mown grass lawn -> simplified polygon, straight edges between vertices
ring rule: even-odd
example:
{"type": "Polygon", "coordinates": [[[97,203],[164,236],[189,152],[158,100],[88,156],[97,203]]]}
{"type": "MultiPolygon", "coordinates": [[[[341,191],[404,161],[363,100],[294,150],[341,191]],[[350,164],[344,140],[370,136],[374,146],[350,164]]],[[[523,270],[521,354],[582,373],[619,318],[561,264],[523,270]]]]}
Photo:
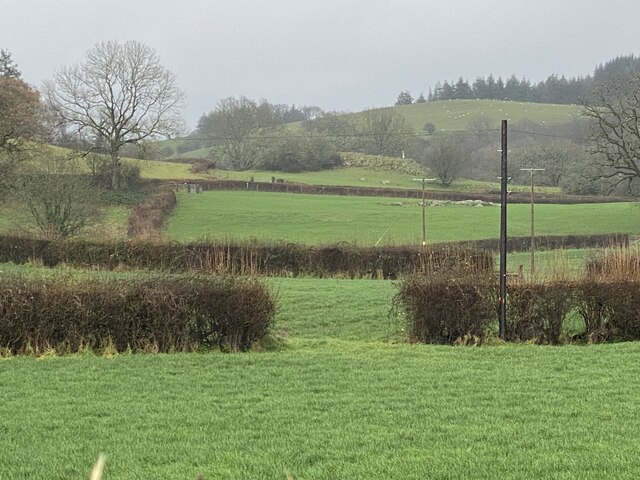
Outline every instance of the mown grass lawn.
{"type": "MultiPolygon", "coordinates": [[[[199,195],[179,194],[177,207],[167,223],[166,237],[180,241],[193,241],[205,236],[221,239],[247,240],[252,238],[276,241],[286,241],[313,244],[343,241],[356,243],[360,245],[420,243],[421,230],[421,210],[418,200],[407,200],[412,206],[397,206],[401,199],[248,192],[210,191],[199,195]]],[[[612,203],[608,204],[536,205],[536,233],[542,235],[585,234],[627,232],[637,234],[640,230],[640,208],[630,203],[612,203]]],[[[477,207],[449,205],[427,208],[427,240],[431,243],[499,237],[499,206],[477,207]]],[[[525,204],[509,205],[508,235],[525,237],[530,231],[530,206],[525,204]]]]}

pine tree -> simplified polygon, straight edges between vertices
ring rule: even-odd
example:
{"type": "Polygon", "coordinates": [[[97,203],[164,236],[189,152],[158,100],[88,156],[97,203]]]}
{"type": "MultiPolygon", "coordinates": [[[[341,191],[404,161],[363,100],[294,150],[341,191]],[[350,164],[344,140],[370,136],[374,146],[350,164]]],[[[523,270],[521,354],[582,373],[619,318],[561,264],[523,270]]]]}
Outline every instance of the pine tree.
{"type": "Polygon", "coordinates": [[[0,49],[0,77],[21,79],[21,73],[17,66],[17,64],[12,60],[10,52],[4,49],[0,49]]]}

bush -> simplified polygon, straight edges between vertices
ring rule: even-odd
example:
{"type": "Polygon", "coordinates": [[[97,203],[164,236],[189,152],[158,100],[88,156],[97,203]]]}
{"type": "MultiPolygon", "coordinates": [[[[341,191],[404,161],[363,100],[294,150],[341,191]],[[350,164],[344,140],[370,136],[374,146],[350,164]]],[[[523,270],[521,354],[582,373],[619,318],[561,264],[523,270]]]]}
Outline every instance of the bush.
{"type": "MultiPolygon", "coordinates": [[[[107,189],[112,189],[112,167],[111,160],[105,156],[96,154],[92,154],[87,156],[86,160],[91,172],[93,183],[97,186],[107,189]]],[[[142,182],[140,175],[140,167],[132,162],[121,160],[118,169],[118,182],[119,188],[132,189],[139,187],[142,182]]]]}
{"type": "Polygon", "coordinates": [[[431,276],[413,275],[403,279],[394,300],[394,305],[406,313],[409,339],[416,342],[443,344],[451,344],[457,341],[471,341],[482,344],[491,324],[495,322],[496,313],[494,292],[497,288],[494,282],[488,276],[468,276],[456,278],[443,274],[431,276]]]}
{"type": "Polygon", "coordinates": [[[3,276],[0,280],[0,346],[17,355],[30,351],[40,353],[52,347],[58,353],[71,353],[86,348],[99,350],[108,346],[120,352],[127,350],[168,352],[179,351],[192,351],[200,347],[218,347],[228,350],[245,350],[254,342],[264,337],[273,321],[276,306],[273,296],[264,285],[254,280],[235,277],[222,278],[195,276],[181,276],[123,280],[103,279],[80,280],[72,278],[26,278],[15,276],[3,276]]]}
{"type": "Polygon", "coordinates": [[[152,236],[160,230],[164,223],[175,207],[177,200],[175,192],[171,186],[166,185],[160,187],[142,202],[133,208],[128,220],[127,236],[132,237],[145,237],[152,236]]]}
{"type": "Polygon", "coordinates": [[[575,289],[575,282],[561,281],[530,282],[510,285],[508,291],[506,336],[507,340],[518,341],[534,341],[538,343],[545,343],[556,344],[560,343],[565,318],[575,305],[574,295],[575,289]]]}
{"type": "MultiPolygon", "coordinates": [[[[223,274],[255,274],[285,276],[305,275],[318,277],[335,276],[363,277],[393,279],[405,274],[446,270],[484,272],[493,270],[493,256],[491,252],[468,249],[442,248],[437,249],[414,247],[377,247],[359,248],[348,245],[310,247],[296,244],[226,243],[161,244],[138,241],[93,242],[85,241],[54,241],[0,235],[0,262],[25,263],[36,259],[49,267],[62,262],[72,265],[98,267],[108,269],[123,267],[176,271],[201,270],[223,274]]],[[[141,224],[146,218],[140,213],[141,224]]]]}

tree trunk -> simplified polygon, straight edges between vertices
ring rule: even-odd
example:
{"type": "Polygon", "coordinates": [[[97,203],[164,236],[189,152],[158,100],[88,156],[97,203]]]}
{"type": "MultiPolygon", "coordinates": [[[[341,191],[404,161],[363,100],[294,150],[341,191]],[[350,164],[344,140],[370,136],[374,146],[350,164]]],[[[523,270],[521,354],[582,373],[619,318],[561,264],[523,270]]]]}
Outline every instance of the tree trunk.
{"type": "Polygon", "coordinates": [[[119,190],[120,170],[120,161],[118,151],[112,148],[110,156],[111,158],[111,190],[119,190]]]}

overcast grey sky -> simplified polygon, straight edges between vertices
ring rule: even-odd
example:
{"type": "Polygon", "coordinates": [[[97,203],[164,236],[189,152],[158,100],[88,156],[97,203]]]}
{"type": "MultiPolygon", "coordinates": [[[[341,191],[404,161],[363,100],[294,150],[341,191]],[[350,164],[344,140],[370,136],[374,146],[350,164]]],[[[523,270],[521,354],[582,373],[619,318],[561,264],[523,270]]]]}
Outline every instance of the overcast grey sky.
{"type": "Polygon", "coordinates": [[[281,103],[318,106],[326,110],[355,110],[393,104],[400,90],[410,90],[414,97],[440,80],[456,80],[460,75],[472,81],[479,75],[525,76],[535,83],[553,73],[573,76],[590,74],[596,65],[618,55],[640,52],[640,0],[353,0],[0,0],[0,47],[10,50],[26,81],[37,87],[61,66],[80,62],[86,50],[100,40],[141,40],[158,51],[165,66],[174,72],[187,96],[185,119],[192,128],[201,114],[212,110],[219,99],[239,95],[281,103]]]}

